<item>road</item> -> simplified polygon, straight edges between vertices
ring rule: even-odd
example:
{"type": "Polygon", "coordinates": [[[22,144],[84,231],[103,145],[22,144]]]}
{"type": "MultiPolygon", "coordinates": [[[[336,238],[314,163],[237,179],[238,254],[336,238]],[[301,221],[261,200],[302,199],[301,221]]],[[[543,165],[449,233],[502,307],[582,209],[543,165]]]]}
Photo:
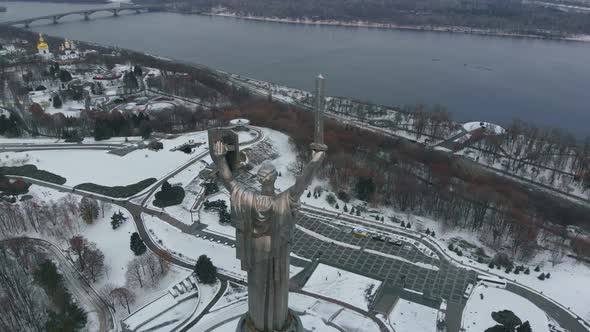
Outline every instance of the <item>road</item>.
{"type": "Polygon", "coordinates": [[[68,289],[77,301],[85,303],[85,308],[94,308],[93,312],[97,314],[99,325],[99,331],[104,332],[112,330],[115,326],[116,319],[106,303],[86,280],[82,274],[76,269],[63,253],[61,249],[52,243],[45,240],[25,237],[0,240],[0,245],[12,242],[24,242],[30,247],[35,247],[39,248],[47,254],[58,263],[58,268],[61,272],[68,289]]]}

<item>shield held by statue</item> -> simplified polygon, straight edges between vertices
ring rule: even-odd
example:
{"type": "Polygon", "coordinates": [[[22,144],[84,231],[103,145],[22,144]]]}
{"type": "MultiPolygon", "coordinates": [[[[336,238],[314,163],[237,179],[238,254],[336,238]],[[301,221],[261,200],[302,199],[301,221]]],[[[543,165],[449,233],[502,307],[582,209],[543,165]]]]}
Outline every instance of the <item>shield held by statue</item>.
{"type": "Polygon", "coordinates": [[[208,134],[209,150],[213,152],[213,147],[216,142],[220,141],[226,144],[228,151],[225,157],[229,167],[233,174],[238,171],[240,163],[239,138],[237,133],[232,130],[228,128],[208,128],[208,134]]]}

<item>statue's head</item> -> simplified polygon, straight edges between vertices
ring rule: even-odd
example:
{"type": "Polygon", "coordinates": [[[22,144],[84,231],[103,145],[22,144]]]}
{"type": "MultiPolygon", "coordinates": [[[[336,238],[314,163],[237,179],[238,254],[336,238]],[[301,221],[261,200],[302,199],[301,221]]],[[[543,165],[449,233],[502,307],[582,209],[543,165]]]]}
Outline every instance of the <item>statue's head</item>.
{"type": "Polygon", "coordinates": [[[263,187],[272,186],[274,189],[274,183],[276,179],[278,174],[275,167],[268,161],[263,162],[263,163],[258,171],[257,176],[258,180],[262,185],[263,187]]]}

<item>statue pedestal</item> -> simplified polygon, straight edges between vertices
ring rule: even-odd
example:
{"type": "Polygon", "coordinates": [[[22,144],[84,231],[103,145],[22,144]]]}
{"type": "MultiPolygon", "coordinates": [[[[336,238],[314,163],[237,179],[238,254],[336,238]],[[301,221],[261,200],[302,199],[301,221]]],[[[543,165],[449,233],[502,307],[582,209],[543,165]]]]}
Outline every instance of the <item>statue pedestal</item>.
{"type": "Polygon", "coordinates": [[[248,317],[248,313],[245,313],[240,319],[237,326],[236,332],[304,332],[305,330],[297,314],[291,310],[289,310],[289,318],[290,322],[286,328],[281,330],[265,331],[257,330],[249,321],[248,317]]]}

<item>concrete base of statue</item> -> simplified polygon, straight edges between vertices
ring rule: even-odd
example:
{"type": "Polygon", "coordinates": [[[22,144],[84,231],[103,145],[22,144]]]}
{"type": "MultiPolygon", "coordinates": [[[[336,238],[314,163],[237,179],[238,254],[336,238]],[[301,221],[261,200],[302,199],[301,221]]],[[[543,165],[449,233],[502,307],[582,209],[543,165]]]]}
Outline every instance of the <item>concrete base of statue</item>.
{"type": "Polygon", "coordinates": [[[250,322],[248,316],[248,312],[241,317],[236,329],[236,332],[304,332],[306,331],[303,327],[302,323],[299,317],[296,313],[289,309],[289,323],[285,329],[269,331],[265,331],[257,330],[250,322]]]}

